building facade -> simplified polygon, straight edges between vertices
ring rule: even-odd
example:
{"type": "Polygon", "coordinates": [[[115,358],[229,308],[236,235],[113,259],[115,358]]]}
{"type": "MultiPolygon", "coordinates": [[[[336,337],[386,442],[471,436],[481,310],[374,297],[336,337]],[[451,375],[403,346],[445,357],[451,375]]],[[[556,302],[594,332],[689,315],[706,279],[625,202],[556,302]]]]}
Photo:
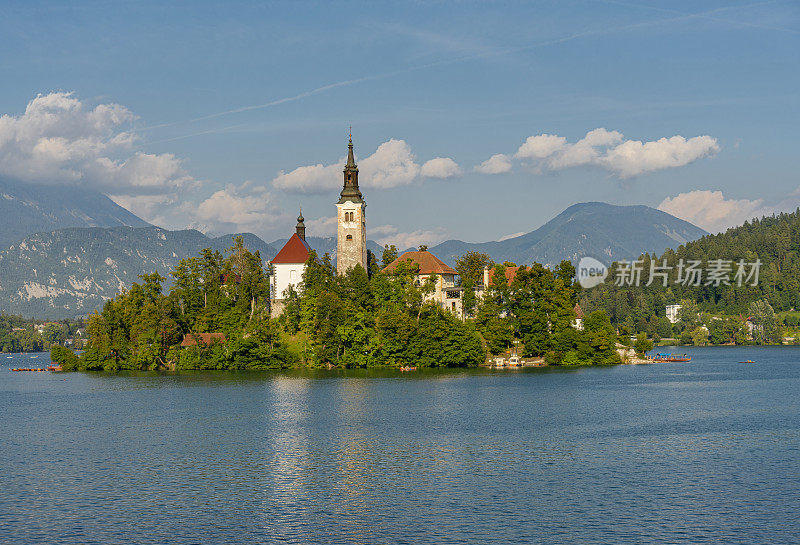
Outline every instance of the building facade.
{"type": "Polygon", "coordinates": [[[463,287],[457,286],[455,279],[458,273],[431,253],[427,251],[411,251],[405,252],[382,270],[386,273],[393,273],[401,262],[409,260],[418,266],[418,270],[415,276],[415,284],[420,287],[429,280],[433,281],[434,287],[433,291],[425,295],[425,301],[432,301],[436,303],[442,308],[450,311],[460,318],[463,318],[463,306],[462,301],[463,287]]]}
{"type": "Polygon", "coordinates": [[[305,269],[305,265],[311,249],[305,239],[305,230],[304,219],[301,211],[296,227],[296,231],[286,243],[271,262],[272,269],[270,281],[271,301],[271,314],[274,318],[282,313],[285,305],[284,301],[288,288],[292,288],[298,291],[305,269]]]}
{"type": "Polygon", "coordinates": [[[675,324],[678,320],[678,313],[682,307],[679,303],[665,306],[665,314],[670,323],[675,324]]]}
{"type": "Polygon", "coordinates": [[[340,198],[336,205],[337,209],[337,274],[343,274],[357,265],[361,265],[367,272],[367,244],[365,211],[366,205],[358,185],[358,169],[354,159],[352,135],[349,140],[347,161],[343,172],[344,178],[343,188],[340,194],[340,198]]]}

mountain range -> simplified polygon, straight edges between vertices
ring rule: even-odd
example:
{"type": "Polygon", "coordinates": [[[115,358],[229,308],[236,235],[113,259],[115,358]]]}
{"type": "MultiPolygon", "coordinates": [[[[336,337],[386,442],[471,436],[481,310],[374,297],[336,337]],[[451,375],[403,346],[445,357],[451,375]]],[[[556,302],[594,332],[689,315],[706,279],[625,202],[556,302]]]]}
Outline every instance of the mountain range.
{"type": "Polygon", "coordinates": [[[496,262],[510,261],[520,264],[540,263],[553,266],[564,259],[576,261],[585,256],[590,256],[609,264],[615,260],[636,258],[644,252],[661,254],[666,248],[675,248],[684,243],[700,238],[708,233],[699,227],[659,210],[644,205],[620,206],[597,202],[574,204],[539,228],[529,233],[498,242],[469,243],[458,240],[450,240],[432,247],[430,251],[447,263],[452,265],[457,257],[468,251],[486,252],[496,262]]]}
{"type": "Polygon", "coordinates": [[[57,185],[47,186],[34,186],[0,176],[0,248],[5,248],[30,234],[71,227],[116,227],[121,226],[146,227],[151,225],[115,203],[108,197],[96,191],[74,186],[57,185]]]}
{"type": "MultiPolygon", "coordinates": [[[[223,250],[231,246],[233,235],[209,237],[194,229],[171,231],[150,225],[101,194],[87,189],[48,187],[46,191],[6,180],[0,180],[0,242],[6,248],[0,252],[0,312],[50,319],[79,316],[89,313],[138,280],[138,275],[157,271],[166,277],[180,259],[195,255],[204,248],[223,250]]],[[[689,223],[647,206],[616,206],[603,203],[584,203],[571,206],[553,219],[530,233],[499,242],[470,243],[451,239],[429,249],[449,265],[467,251],[485,252],[497,262],[556,264],[563,259],[577,260],[586,254],[606,262],[637,257],[644,252],[659,253],[705,235],[705,231],[689,223]]],[[[245,244],[252,251],[259,251],[263,259],[270,260],[286,241],[281,239],[268,243],[251,233],[243,233],[245,244]]],[[[335,259],[336,241],[334,237],[309,237],[306,241],[321,255],[327,252],[335,259]]],[[[368,246],[380,261],[382,246],[370,240],[368,246]]]]}

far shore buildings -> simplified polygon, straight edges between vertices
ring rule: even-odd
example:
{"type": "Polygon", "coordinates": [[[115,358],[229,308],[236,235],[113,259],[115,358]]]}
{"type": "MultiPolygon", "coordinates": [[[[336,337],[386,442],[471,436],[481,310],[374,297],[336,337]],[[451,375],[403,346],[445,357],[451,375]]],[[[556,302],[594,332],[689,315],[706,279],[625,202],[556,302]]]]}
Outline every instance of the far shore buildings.
{"type": "Polygon", "coordinates": [[[673,304],[669,305],[666,305],[665,310],[666,318],[673,324],[677,323],[678,319],[678,313],[682,307],[680,304],[673,304]]]}
{"type": "Polygon", "coordinates": [[[433,292],[425,295],[425,300],[435,302],[444,309],[451,311],[459,317],[463,317],[462,297],[463,288],[456,285],[455,278],[458,273],[439,259],[429,251],[409,251],[405,252],[383,269],[383,272],[393,272],[401,262],[409,260],[420,268],[415,277],[415,285],[421,286],[430,279],[434,284],[433,292]]]}
{"type": "MultiPolygon", "coordinates": [[[[338,274],[343,274],[357,265],[368,271],[367,235],[366,230],[366,203],[359,187],[359,171],[355,162],[352,135],[349,136],[347,158],[343,173],[343,186],[337,204],[337,242],[336,265],[338,274]]],[[[300,292],[303,274],[311,248],[306,241],[304,219],[301,212],[294,233],[271,262],[272,269],[270,281],[271,293],[271,315],[275,317],[281,314],[285,307],[285,298],[289,287],[300,292]]],[[[419,272],[415,280],[421,285],[429,279],[433,280],[435,289],[425,297],[463,319],[462,301],[463,289],[456,285],[457,272],[428,251],[408,251],[383,270],[390,273],[402,260],[411,260],[419,266],[419,272]]],[[[517,268],[508,268],[506,273],[510,283],[517,268]]],[[[490,282],[492,271],[483,273],[486,285],[490,282]]]]}

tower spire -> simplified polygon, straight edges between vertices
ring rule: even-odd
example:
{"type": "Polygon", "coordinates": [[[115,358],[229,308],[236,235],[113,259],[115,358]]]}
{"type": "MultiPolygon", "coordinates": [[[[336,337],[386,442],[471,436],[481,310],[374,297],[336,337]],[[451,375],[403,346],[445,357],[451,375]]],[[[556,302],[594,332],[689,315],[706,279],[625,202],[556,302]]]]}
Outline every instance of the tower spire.
{"type": "Polygon", "coordinates": [[[348,155],[347,160],[346,167],[351,169],[356,168],[354,157],[352,137],[352,126],[350,126],[349,136],[348,151],[348,155]]]}
{"type": "Polygon", "coordinates": [[[305,241],[305,231],[304,218],[302,214],[302,208],[300,208],[300,213],[297,219],[296,229],[296,233],[301,239],[305,241]]]}
{"type": "Polygon", "coordinates": [[[340,194],[340,199],[339,203],[343,203],[349,200],[355,203],[364,202],[358,184],[358,168],[355,162],[352,138],[352,127],[349,133],[347,161],[343,171],[344,175],[344,179],[343,188],[340,194]]]}

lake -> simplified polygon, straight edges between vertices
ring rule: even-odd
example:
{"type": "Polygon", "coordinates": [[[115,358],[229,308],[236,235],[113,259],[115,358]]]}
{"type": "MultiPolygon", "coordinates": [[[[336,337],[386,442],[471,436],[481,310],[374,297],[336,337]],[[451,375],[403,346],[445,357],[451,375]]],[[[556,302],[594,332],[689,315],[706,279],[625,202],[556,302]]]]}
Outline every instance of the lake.
{"type": "Polygon", "coordinates": [[[9,367],[46,366],[50,358],[0,355],[0,414],[2,418],[0,459],[0,542],[5,543],[508,543],[798,543],[800,533],[800,347],[676,348],[693,356],[691,363],[568,369],[314,372],[149,374],[11,373],[9,367]]]}

